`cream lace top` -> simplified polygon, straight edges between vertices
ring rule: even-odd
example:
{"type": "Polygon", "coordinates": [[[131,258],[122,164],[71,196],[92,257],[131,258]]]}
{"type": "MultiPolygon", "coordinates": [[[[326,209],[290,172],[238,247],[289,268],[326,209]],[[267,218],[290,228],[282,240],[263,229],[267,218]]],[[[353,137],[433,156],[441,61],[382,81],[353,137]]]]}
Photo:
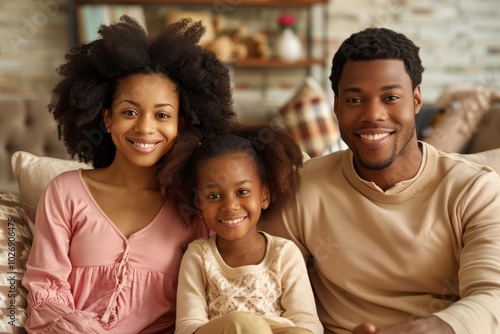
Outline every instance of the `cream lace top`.
{"type": "Polygon", "coordinates": [[[206,237],[195,241],[190,244],[182,260],[179,278],[176,333],[192,333],[198,328],[213,318],[236,311],[243,311],[252,312],[290,326],[298,326],[310,329],[314,333],[323,333],[323,329],[318,319],[312,290],[310,285],[304,260],[297,247],[290,241],[263,233],[267,239],[267,249],[265,258],[260,264],[232,268],[225,264],[216,247],[216,236],[206,237]]]}

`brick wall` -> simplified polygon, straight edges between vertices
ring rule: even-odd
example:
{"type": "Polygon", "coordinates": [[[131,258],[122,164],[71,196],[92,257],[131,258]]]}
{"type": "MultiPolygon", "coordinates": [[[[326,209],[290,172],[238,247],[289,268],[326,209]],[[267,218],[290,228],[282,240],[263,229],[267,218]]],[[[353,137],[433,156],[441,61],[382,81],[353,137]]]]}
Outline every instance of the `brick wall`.
{"type": "MultiPolygon", "coordinates": [[[[340,42],[354,32],[369,26],[382,26],[394,29],[407,35],[420,47],[425,69],[423,88],[424,101],[432,102],[448,84],[461,83],[485,84],[499,88],[500,66],[500,0],[332,0],[328,6],[328,63],[340,42]]],[[[56,79],[55,68],[62,63],[69,46],[67,14],[65,7],[67,0],[0,0],[0,95],[48,95],[56,79]]],[[[294,87],[300,84],[303,71],[280,71],[263,78],[261,73],[240,73],[242,80],[260,82],[264,80],[288,89],[292,94],[294,87]]],[[[243,17],[249,32],[273,29],[276,13],[271,10],[260,12],[235,8],[233,12],[243,17]]],[[[315,54],[322,55],[321,40],[325,37],[322,20],[325,16],[321,6],[314,8],[313,32],[315,54]]],[[[163,23],[165,13],[161,10],[148,10],[147,19],[151,21],[152,32],[163,23]]],[[[325,83],[329,68],[329,63],[325,69],[319,68],[313,72],[318,81],[325,83]]],[[[228,20],[229,25],[235,22],[228,20]]]]}
{"type": "Polygon", "coordinates": [[[25,95],[49,95],[55,79],[55,69],[64,59],[64,54],[68,48],[67,25],[67,16],[64,7],[64,0],[0,0],[0,96],[25,95]]]}
{"type": "MultiPolygon", "coordinates": [[[[342,40],[348,37],[351,33],[370,26],[387,27],[405,34],[421,48],[421,56],[425,70],[423,77],[422,90],[424,101],[431,102],[449,85],[459,83],[469,83],[477,85],[488,85],[500,90],[500,0],[337,0],[333,0],[329,6],[330,19],[329,23],[330,49],[334,52],[342,40]]],[[[320,31],[315,30],[316,36],[320,36],[320,31]]]]}

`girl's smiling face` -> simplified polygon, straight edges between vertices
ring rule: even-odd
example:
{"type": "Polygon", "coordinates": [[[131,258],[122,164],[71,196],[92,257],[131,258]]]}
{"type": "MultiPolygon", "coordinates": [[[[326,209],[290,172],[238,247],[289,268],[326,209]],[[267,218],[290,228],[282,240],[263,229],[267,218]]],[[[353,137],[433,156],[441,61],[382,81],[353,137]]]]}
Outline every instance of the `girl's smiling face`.
{"type": "Polygon", "coordinates": [[[104,117],[106,125],[110,132],[116,148],[116,161],[126,161],[140,167],[150,167],[155,165],[173,146],[178,133],[179,123],[179,97],[176,85],[173,81],[161,74],[135,74],[126,77],[121,81],[116,91],[111,108],[104,111],[104,117]]]}
{"type": "Polygon", "coordinates": [[[269,205],[269,190],[263,183],[258,174],[256,164],[252,157],[244,153],[233,153],[209,159],[201,162],[197,169],[197,180],[198,204],[206,223],[219,237],[229,241],[234,241],[242,239],[256,231],[256,226],[260,218],[261,210],[269,205]]]}

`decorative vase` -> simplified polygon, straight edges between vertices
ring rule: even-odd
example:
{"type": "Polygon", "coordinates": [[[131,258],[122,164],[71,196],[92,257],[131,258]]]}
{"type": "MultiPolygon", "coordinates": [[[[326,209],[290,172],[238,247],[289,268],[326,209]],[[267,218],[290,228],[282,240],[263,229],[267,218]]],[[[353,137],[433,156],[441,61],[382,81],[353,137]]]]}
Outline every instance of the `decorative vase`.
{"type": "Polygon", "coordinates": [[[293,62],[299,60],[302,56],[302,44],[300,38],[295,34],[291,28],[285,28],[281,34],[278,38],[276,42],[276,56],[284,61],[293,62]]]}

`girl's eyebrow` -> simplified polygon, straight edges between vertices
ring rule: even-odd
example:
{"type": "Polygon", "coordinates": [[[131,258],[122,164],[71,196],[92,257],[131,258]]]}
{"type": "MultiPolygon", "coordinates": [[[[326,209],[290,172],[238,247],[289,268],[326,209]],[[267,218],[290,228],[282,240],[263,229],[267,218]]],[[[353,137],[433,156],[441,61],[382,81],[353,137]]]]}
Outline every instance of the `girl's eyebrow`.
{"type": "Polygon", "coordinates": [[[249,179],[245,179],[245,180],[240,181],[234,184],[237,185],[241,185],[247,183],[251,183],[253,182],[249,179]]]}
{"type": "MultiPolygon", "coordinates": [[[[218,188],[219,186],[218,184],[214,183],[209,183],[205,185],[204,186],[205,189],[214,188],[218,188]]],[[[246,183],[251,183],[253,182],[249,179],[246,179],[235,183],[234,185],[239,186],[246,183]]]]}

